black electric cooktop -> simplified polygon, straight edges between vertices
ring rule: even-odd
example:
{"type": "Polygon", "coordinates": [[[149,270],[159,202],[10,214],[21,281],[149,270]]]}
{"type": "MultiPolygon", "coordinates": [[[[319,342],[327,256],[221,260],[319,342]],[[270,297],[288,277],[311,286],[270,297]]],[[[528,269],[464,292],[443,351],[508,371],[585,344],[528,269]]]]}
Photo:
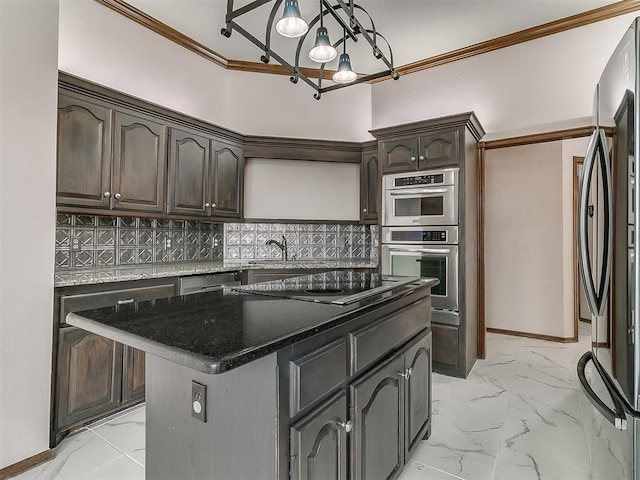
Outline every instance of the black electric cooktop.
{"type": "Polygon", "coordinates": [[[395,276],[370,273],[343,271],[328,272],[259,283],[231,288],[237,292],[265,295],[298,300],[338,305],[348,305],[366,298],[386,292],[421,280],[417,277],[395,276]]]}

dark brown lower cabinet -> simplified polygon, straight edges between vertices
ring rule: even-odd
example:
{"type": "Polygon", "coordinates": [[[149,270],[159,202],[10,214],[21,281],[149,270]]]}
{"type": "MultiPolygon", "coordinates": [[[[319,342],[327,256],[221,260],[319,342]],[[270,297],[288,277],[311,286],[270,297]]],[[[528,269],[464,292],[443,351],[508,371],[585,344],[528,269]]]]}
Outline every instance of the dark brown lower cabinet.
{"type": "Polygon", "coordinates": [[[431,404],[432,397],[431,393],[432,375],[432,332],[409,346],[404,356],[407,369],[405,408],[405,462],[417,447],[422,439],[430,435],[431,423],[431,404]]]}
{"type": "Polygon", "coordinates": [[[144,400],[145,390],[145,353],[141,351],[74,327],[60,328],[58,352],[58,386],[56,394],[55,430],[61,430],[85,423],[96,418],[113,412],[129,404],[144,400]]]}
{"type": "Polygon", "coordinates": [[[74,327],[60,329],[58,355],[58,375],[59,381],[57,393],[55,429],[60,429],[107,413],[117,408],[121,403],[122,380],[122,345],[113,341],[74,327]]]}
{"type": "Polygon", "coordinates": [[[145,400],[145,352],[128,346],[124,346],[123,365],[122,404],[145,400]]]}
{"type": "Polygon", "coordinates": [[[347,403],[345,391],[341,391],[317,408],[309,415],[293,425],[291,429],[291,480],[347,480],[347,474],[347,403]]]}

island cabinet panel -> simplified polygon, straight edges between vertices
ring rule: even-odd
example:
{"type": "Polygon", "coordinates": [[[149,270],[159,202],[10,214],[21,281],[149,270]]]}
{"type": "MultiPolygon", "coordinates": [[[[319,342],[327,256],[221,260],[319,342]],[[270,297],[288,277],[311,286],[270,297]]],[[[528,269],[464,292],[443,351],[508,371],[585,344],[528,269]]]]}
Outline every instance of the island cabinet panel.
{"type": "Polygon", "coordinates": [[[210,146],[210,138],[177,129],[172,127],[170,134],[169,171],[168,213],[185,213],[190,215],[205,216],[209,215],[210,200],[207,189],[209,178],[210,146]]]}
{"type": "Polygon", "coordinates": [[[421,338],[408,348],[405,354],[406,393],[405,418],[405,459],[409,458],[423,437],[430,435],[431,419],[431,405],[432,395],[431,391],[432,377],[432,333],[421,338]]]}
{"type": "Polygon", "coordinates": [[[131,115],[116,111],[114,125],[113,186],[113,208],[163,213],[165,197],[166,147],[165,125],[146,118],[131,115]]]}
{"type": "Polygon", "coordinates": [[[242,210],[242,195],[244,160],[241,146],[223,142],[216,141],[212,142],[212,155],[210,179],[210,189],[212,201],[211,206],[212,215],[225,217],[240,218],[242,210]]]}
{"type": "Polygon", "coordinates": [[[365,223],[377,223],[378,217],[378,196],[380,191],[378,169],[378,152],[368,152],[362,154],[361,173],[361,180],[360,187],[361,191],[360,200],[361,211],[360,216],[361,221],[365,223]]]}
{"type": "Polygon", "coordinates": [[[123,369],[122,404],[138,402],[145,399],[145,353],[141,350],[133,348],[128,346],[124,346],[123,369]]]}
{"type": "Polygon", "coordinates": [[[348,451],[347,446],[347,432],[350,428],[347,423],[347,403],[345,391],[340,391],[326,402],[291,427],[291,462],[290,479],[295,480],[347,480],[348,451]]]}
{"type": "Polygon", "coordinates": [[[85,419],[95,417],[110,411],[119,406],[121,397],[122,381],[122,345],[113,341],[75,327],[60,329],[58,351],[58,370],[57,409],[55,419],[56,428],[61,429],[85,419]]]}
{"type": "Polygon", "coordinates": [[[111,174],[111,136],[112,110],[106,107],[63,95],[59,95],[58,108],[57,173],[57,202],[61,204],[103,208],[109,208],[110,202],[111,174]]]}
{"type": "Polygon", "coordinates": [[[392,479],[398,476],[403,466],[403,433],[404,395],[401,375],[404,371],[404,357],[399,354],[351,385],[351,407],[354,427],[351,440],[352,478],[356,480],[374,479],[392,479]]]}
{"type": "Polygon", "coordinates": [[[290,362],[291,373],[290,406],[290,416],[293,417],[317,400],[343,383],[347,376],[347,347],[345,338],[341,338],[290,362]]]}

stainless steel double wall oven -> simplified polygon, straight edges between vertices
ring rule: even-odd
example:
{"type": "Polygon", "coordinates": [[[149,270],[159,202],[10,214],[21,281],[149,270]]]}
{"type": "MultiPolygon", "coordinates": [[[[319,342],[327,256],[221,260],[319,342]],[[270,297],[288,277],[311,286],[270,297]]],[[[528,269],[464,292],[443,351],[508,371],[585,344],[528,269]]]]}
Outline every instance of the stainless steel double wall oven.
{"type": "Polygon", "coordinates": [[[458,268],[459,258],[458,231],[458,167],[428,171],[388,175],[383,178],[384,195],[383,200],[383,224],[381,232],[382,251],[381,264],[383,274],[439,278],[440,284],[432,289],[432,322],[459,326],[458,268]]]}

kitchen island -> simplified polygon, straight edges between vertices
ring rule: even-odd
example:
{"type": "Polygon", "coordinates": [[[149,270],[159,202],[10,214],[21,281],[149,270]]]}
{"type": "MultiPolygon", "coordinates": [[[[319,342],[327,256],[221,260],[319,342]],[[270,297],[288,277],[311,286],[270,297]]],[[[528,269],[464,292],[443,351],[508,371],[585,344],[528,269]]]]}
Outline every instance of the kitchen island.
{"type": "Polygon", "coordinates": [[[146,352],[146,413],[146,477],[152,479],[197,478],[232,479],[343,478],[397,477],[420,439],[429,435],[431,424],[431,371],[430,290],[438,280],[417,281],[383,280],[376,274],[342,271],[312,275],[201,294],[157,300],[69,314],[68,323],[146,352]]]}

